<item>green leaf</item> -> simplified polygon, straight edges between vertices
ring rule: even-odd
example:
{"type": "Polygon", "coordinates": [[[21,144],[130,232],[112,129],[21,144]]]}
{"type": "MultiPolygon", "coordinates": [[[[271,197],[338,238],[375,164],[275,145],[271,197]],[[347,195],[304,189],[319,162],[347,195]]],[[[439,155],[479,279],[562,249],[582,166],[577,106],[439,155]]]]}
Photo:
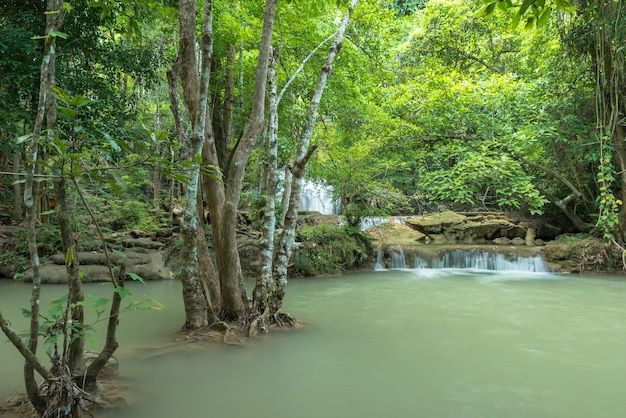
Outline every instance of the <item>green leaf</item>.
{"type": "Polygon", "coordinates": [[[524,0],[521,6],[520,5],[519,13],[520,15],[524,15],[524,14],[531,4],[534,4],[535,0],[524,0]]]}
{"type": "Polygon", "coordinates": [[[21,308],[22,314],[25,318],[31,318],[32,314],[33,313],[29,310],[24,308],[21,308]]]}
{"type": "Polygon", "coordinates": [[[478,16],[480,17],[484,17],[490,15],[494,10],[497,3],[495,2],[489,4],[479,11],[478,16]]]}
{"type": "Polygon", "coordinates": [[[120,286],[116,287],[114,290],[115,294],[116,293],[123,299],[127,296],[131,294],[130,290],[120,286]]]}
{"type": "Polygon", "coordinates": [[[66,265],[68,266],[72,265],[75,259],[74,252],[72,247],[69,247],[66,254],[65,261],[66,265]]]}
{"type": "Polygon", "coordinates": [[[64,1],[63,6],[65,9],[67,13],[71,13],[72,9],[72,7],[70,3],[69,2],[65,2],[64,1]]]}
{"type": "Polygon", "coordinates": [[[571,6],[570,2],[567,0],[555,0],[555,6],[560,9],[564,10],[571,13],[575,11],[575,7],[571,6]]]}
{"type": "Polygon", "coordinates": [[[535,23],[535,17],[534,17],[530,16],[532,17],[527,18],[525,26],[525,30],[526,28],[528,30],[533,28],[535,23]]]}
{"type": "Polygon", "coordinates": [[[101,308],[108,304],[109,300],[109,299],[103,297],[99,297],[99,298],[94,295],[88,295],[89,299],[91,299],[91,300],[93,304],[91,307],[91,309],[97,312],[102,312],[101,308]]]}
{"type": "Polygon", "coordinates": [[[112,249],[111,252],[119,256],[124,259],[129,259],[129,257],[123,252],[116,249],[112,249]]]}
{"type": "Polygon", "coordinates": [[[67,39],[68,37],[69,36],[65,33],[58,31],[51,31],[49,34],[49,36],[55,37],[59,37],[63,39],[67,39]]]}
{"type": "Polygon", "coordinates": [[[71,108],[59,107],[58,110],[64,115],[71,119],[75,118],[77,115],[77,111],[71,108]]]}
{"type": "Polygon", "coordinates": [[[16,144],[21,144],[31,139],[32,137],[32,133],[28,133],[28,134],[17,137],[16,144]]]}
{"type": "Polygon", "coordinates": [[[96,339],[89,335],[85,335],[85,339],[91,344],[95,346],[98,346],[99,343],[98,342],[96,339]]]}
{"type": "Polygon", "coordinates": [[[514,30],[518,26],[521,19],[521,14],[519,12],[515,13],[512,19],[512,27],[514,30]]]}
{"type": "Polygon", "coordinates": [[[552,10],[550,7],[546,7],[539,17],[537,21],[537,27],[540,28],[546,25],[550,17],[552,10]]]}
{"type": "Polygon", "coordinates": [[[138,281],[145,284],[145,282],[143,278],[142,277],[135,273],[130,272],[128,273],[127,273],[130,278],[135,281],[138,281]]]}

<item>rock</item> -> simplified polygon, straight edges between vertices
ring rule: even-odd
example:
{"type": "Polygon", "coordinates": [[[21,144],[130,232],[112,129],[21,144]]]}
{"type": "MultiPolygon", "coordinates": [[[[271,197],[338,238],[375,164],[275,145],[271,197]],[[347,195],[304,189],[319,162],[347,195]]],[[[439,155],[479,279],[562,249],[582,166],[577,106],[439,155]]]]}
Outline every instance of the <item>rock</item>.
{"type": "Polygon", "coordinates": [[[526,241],[522,238],[517,237],[513,239],[512,238],[511,243],[514,245],[525,245],[526,243],[526,241]]]}
{"type": "Polygon", "coordinates": [[[536,230],[533,228],[528,228],[526,232],[525,240],[525,244],[528,246],[532,246],[536,245],[534,243],[536,236],[536,230]]]}
{"type": "Polygon", "coordinates": [[[504,237],[500,237],[493,240],[493,242],[499,245],[509,245],[511,244],[511,240],[508,238],[504,237]]]}
{"type": "MultiPolygon", "coordinates": [[[[99,377],[104,378],[117,376],[119,373],[119,365],[118,360],[114,357],[110,357],[102,370],[99,375],[99,377]]],[[[84,356],[86,365],[88,366],[95,361],[99,354],[98,352],[92,351],[85,351],[84,356]]]]}
{"type": "Polygon", "coordinates": [[[466,216],[450,211],[446,211],[444,212],[420,216],[412,216],[404,219],[405,223],[417,230],[427,235],[442,233],[446,227],[457,224],[461,224],[467,219],[466,216]]]}
{"type": "MultiPolygon", "coordinates": [[[[112,254],[112,261],[116,264],[126,263],[128,272],[137,274],[144,280],[163,280],[172,279],[170,269],[166,266],[161,252],[142,248],[125,251],[127,258],[123,258],[118,255],[112,254]]],[[[110,281],[110,274],[106,264],[106,259],[103,253],[85,252],[78,252],[79,270],[82,274],[81,280],[86,283],[91,282],[101,282],[110,281]]],[[[65,257],[61,254],[57,254],[49,258],[47,262],[40,267],[40,274],[42,283],[61,284],[67,283],[67,274],[65,264],[65,257]]],[[[32,281],[32,270],[28,270],[25,274],[25,281],[32,281]]],[[[117,278],[118,268],[114,267],[113,272],[117,278]]]]}

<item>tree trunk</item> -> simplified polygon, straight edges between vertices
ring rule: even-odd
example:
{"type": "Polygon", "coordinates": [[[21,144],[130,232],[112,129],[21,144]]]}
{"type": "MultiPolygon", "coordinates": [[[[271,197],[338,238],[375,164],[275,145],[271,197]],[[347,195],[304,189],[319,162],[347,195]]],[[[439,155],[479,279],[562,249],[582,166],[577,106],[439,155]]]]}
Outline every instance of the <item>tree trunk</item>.
{"type": "MultiPolygon", "coordinates": [[[[39,313],[41,280],[39,272],[40,264],[37,250],[36,227],[36,214],[37,188],[34,179],[38,158],[39,150],[38,145],[42,130],[50,84],[50,71],[54,71],[55,43],[55,37],[47,36],[44,42],[43,55],[41,67],[39,96],[31,142],[27,152],[28,158],[31,162],[27,165],[24,192],[24,205],[26,213],[26,222],[28,230],[28,239],[31,262],[33,273],[33,287],[31,295],[31,310],[30,333],[28,344],[28,349],[35,355],[37,350],[39,330],[39,313]]],[[[34,375],[34,365],[26,359],[24,367],[24,377],[27,394],[31,402],[38,411],[42,412],[46,407],[45,401],[40,395],[38,384],[34,375]]],[[[59,30],[62,25],[66,13],[61,0],[47,0],[46,10],[50,13],[46,14],[46,34],[59,30]]]]}
{"type": "Polygon", "coordinates": [[[272,279],[274,248],[274,239],[276,224],[276,192],[279,180],[278,175],[278,101],[277,80],[275,65],[279,58],[279,51],[274,49],[274,54],[268,69],[268,85],[269,105],[270,109],[267,148],[267,164],[265,182],[265,191],[266,201],[263,220],[262,237],[260,243],[260,260],[256,283],[253,295],[253,306],[257,314],[262,315],[266,310],[268,297],[272,289],[272,279]]]}
{"type": "Polygon", "coordinates": [[[205,0],[200,44],[201,48],[201,73],[197,71],[195,24],[197,9],[195,0],[180,0],[180,40],[181,78],[183,86],[183,93],[191,121],[192,129],[188,162],[191,166],[186,194],[186,204],[182,230],[183,244],[181,256],[182,271],[181,278],[186,317],[184,328],[191,329],[206,327],[208,323],[209,306],[203,283],[199,258],[198,239],[198,229],[202,229],[202,224],[198,219],[198,196],[200,184],[200,165],[196,157],[202,155],[207,108],[208,89],[212,56],[213,39],[212,26],[212,1],[205,0]]]}
{"type": "Polygon", "coordinates": [[[275,290],[272,295],[270,303],[272,312],[276,312],[281,309],[287,282],[287,269],[289,261],[295,248],[295,230],[297,221],[300,193],[303,184],[305,167],[317,146],[310,146],[310,141],[312,137],[320,102],[328,80],[332,72],[332,66],[341,48],[346,29],[350,21],[350,16],[359,0],[352,0],[348,9],[342,19],[322,68],[318,82],[311,99],[306,122],[298,142],[295,162],[291,168],[293,178],[291,185],[289,204],[283,227],[283,231],[277,251],[274,269],[275,290]]]}
{"type": "MultiPolygon", "coordinates": [[[[622,121],[626,115],[626,104],[624,100],[626,96],[626,72],[625,63],[626,29],[617,22],[623,22],[626,9],[623,1],[596,0],[593,9],[596,14],[595,19],[595,47],[593,51],[593,61],[595,66],[596,88],[597,127],[601,142],[606,138],[612,142],[616,152],[617,173],[615,177],[619,179],[619,197],[622,202],[618,216],[619,230],[613,234],[620,243],[626,241],[626,199],[626,148],[624,144],[626,135],[622,121]]],[[[604,183],[604,188],[611,185],[604,183]]],[[[604,210],[609,208],[600,208],[604,210]]]]}
{"type": "Polygon", "coordinates": [[[19,174],[21,166],[21,152],[16,151],[13,156],[13,172],[15,173],[13,186],[14,190],[14,194],[15,198],[13,210],[13,217],[18,221],[22,221],[23,217],[23,201],[19,198],[22,194],[20,178],[19,174]]]}
{"type": "MultiPolygon", "coordinates": [[[[246,316],[248,303],[242,275],[236,237],[238,209],[246,166],[255,144],[263,129],[265,102],[265,88],[267,80],[268,63],[270,58],[272,32],[276,9],[276,0],[267,0],[265,5],[263,29],[260,43],[251,113],[247,124],[233,154],[224,183],[215,180],[207,182],[207,198],[211,205],[210,212],[216,248],[216,257],[222,294],[222,318],[229,320],[239,320],[246,316]]],[[[219,164],[214,138],[211,138],[212,142],[207,146],[205,164],[219,164]]]]}
{"type": "Polygon", "coordinates": [[[529,166],[542,171],[568,188],[572,193],[563,199],[559,199],[542,190],[542,192],[552,204],[559,208],[572,223],[579,232],[590,232],[594,226],[583,221],[570,206],[570,204],[575,202],[583,196],[581,192],[567,179],[562,175],[551,169],[535,162],[526,159],[519,155],[514,154],[513,157],[522,164],[529,166]]]}
{"type": "MultiPolygon", "coordinates": [[[[267,146],[268,150],[265,184],[266,205],[264,210],[263,227],[263,234],[260,244],[260,261],[256,284],[253,297],[253,305],[258,315],[268,315],[277,312],[269,309],[268,301],[275,291],[275,284],[273,280],[276,219],[276,193],[279,181],[278,156],[278,134],[279,124],[278,107],[286,91],[303,69],[305,65],[318,50],[333,37],[331,36],[324,40],[308,54],[299,67],[285,84],[280,93],[278,93],[277,76],[275,70],[275,64],[279,59],[279,50],[274,50],[274,56],[270,64],[268,77],[269,87],[269,121],[267,146]]],[[[290,176],[286,176],[283,197],[284,206],[287,207],[290,198],[291,182],[291,170],[286,170],[290,176]]],[[[268,318],[262,318],[260,324],[266,331],[265,325],[268,318]]]]}
{"type": "Polygon", "coordinates": [[[66,260],[66,269],[68,281],[68,303],[70,319],[68,323],[70,327],[66,330],[68,338],[68,346],[64,347],[63,358],[63,363],[67,364],[74,377],[83,375],[85,370],[84,353],[84,336],[82,335],[84,323],[84,312],[82,304],[84,298],[81,281],[79,277],[79,263],[77,251],[77,245],[79,234],[73,234],[69,209],[67,201],[66,181],[61,170],[61,176],[54,181],[54,187],[56,202],[56,212],[63,250],[66,260]]]}

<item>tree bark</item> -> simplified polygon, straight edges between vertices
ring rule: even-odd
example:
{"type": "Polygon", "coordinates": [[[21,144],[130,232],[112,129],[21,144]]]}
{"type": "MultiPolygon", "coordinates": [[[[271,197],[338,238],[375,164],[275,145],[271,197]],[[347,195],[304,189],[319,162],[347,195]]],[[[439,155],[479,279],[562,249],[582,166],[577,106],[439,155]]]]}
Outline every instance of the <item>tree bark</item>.
{"type": "MultiPolygon", "coordinates": [[[[264,185],[266,198],[263,221],[263,233],[260,243],[260,261],[256,284],[253,296],[253,305],[256,313],[263,316],[265,312],[272,313],[267,302],[275,290],[273,278],[276,220],[276,193],[279,181],[278,162],[278,134],[279,124],[278,107],[286,91],[303,69],[305,65],[320,48],[334,36],[330,36],[323,41],[309,53],[298,68],[285,84],[279,94],[275,65],[279,60],[279,50],[274,50],[273,58],[270,63],[268,74],[269,118],[269,124],[267,132],[267,163],[265,181],[264,185]]],[[[287,170],[290,176],[285,179],[285,189],[283,193],[283,199],[287,199],[285,204],[287,208],[290,197],[291,181],[291,171],[287,170]]],[[[261,326],[265,327],[265,318],[260,322],[261,326]]]]}
{"type": "Polygon", "coordinates": [[[281,309],[287,283],[287,269],[289,261],[295,248],[295,231],[298,215],[300,192],[303,184],[305,167],[316,148],[310,145],[321,99],[331,73],[333,64],[342,46],[343,39],[350,20],[350,16],[359,0],[352,0],[342,19],[339,27],[335,34],[325,62],[322,67],[319,79],[310,101],[307,118],[302,132],[298,141],[296,158],[291,170],[293,177],[291,187],[289,205],[286,213],[283,230],[275,258],[274,276],[275,288],[270,303],[272,312],[276,312],[281,309]]]}
{"type": "Polygon", "coordinates": [[[66,257],[66,269],[68,281],[68,313],[69,317],[65,325],[66,327],[65,334],[68,346],[64,347],[63,358],[63,363],[68,366],[74,377],[82,376],[85,370],[84,353],[84,337],[82,336],[84,323],[84,312],[82,304],[84,298],[81,281],[79,275],[79,264],[77,246],[79,234],[75,235],[72,230],[69,209],[67,202],[66,181],[61,170],[60,175],[54,182],[54,187],[56,202],[56,211],[63,251],[66,257]]]}
{"type": "MultiPolygon", "coordinates": [[[[36,226],[36,203],[37,189],[34,177],[37,165],[39,150],[38,145],[42,130],[50,86],[50,72],[54,70],[56,52],[55,38],[48,34],[61,29],[66,13],[61,0],[47,0],[46,11],[51,12],[46,15],[46,37],[44,43],[40,77],[40,85],[38,102],[30,147],[27,152],[28,158],[31,162],[27,165],[24,192],[24,205],[26,213],[26,222],[28,230],[28,239],[30,256],[33,273],[33,287],[31,295],[31,311],[30,334],[28,342],[28,350],[36,355],[38,343],[40,292],[41,282],[39,270],[40,262],[37,251],[36,226]]],[[[45,401],[40,394],[38,384],[34,375],[34,366],[31,361],[26,360],[24,367],[24,377],[27,394],[34,407],[41,412],[47,407],[45,401]]]]}
{"type": "Polygon", "coordinates": [[[589,232],[593,227],[593,225],[587,223],[582,220],[569,205],[569,204],[578,200],[582,197],[582,193],[568,180],[564,176],[549,168],[535,162],[526,159],[519,155],[513,155],[513,157],[521,163],[542,171],[568,188],[572,193],[563,199],[559,199],[545,192],[542,192],[548,199],[553,204],[559,208],[580,232],[589,232]]]}
{"type": "Polygon", "coordinates": [[[266,201],[263,220],[262,237],[260,243],[260,260],[256,283],[253,294],[253,304],[255,312],[262,315],[266,310],[268,298],[272,287],[272,279],[274,248],[274,239],[276,224],[276,200],[275,196],[279,180],[278,175],[278,97],[277,78],[274,66],[279,59],[279,52],[276,48],[268,69],[268,90],[270,114],[269,119],[267,149],[267,164],[265,180],[265,191],[266,201]]]}
{"type": "MultiPolygon", "coordinates": [[[[222,319],[239,320],[246,316],[248,303],[242,275],[236,237],[237,227],[237,214],[246,166],[255,144],[263,129],[264,122],[265,94],[268,66],[270,57],[272,33],[276,10],[276,0],[267,0],[265,4],[263,28],[259,50],[251,112],[248,122],[233,154],[224,183],[217,181],[207,181],[207,198],[211,205],[210,210],[216,248],[216,257],[222,294],[222,319]]],[[[215,144],[213,140],[207,147],[205,164],[219,163],[215,144]]]]}
{"type": "Polygon", "coordinates": [[[205,0],[200,44],[201,48],[201,69],[199,75],[197,69],[195,25],[197,9],[195,0],[180,0],[180,40],[181,78],[183,86],[183,93],[191,122],[192,132],[190,139],[190,150],[188,162],[191,166],[186,191],[186,204],[182,230],[183,243],[181,257],[182,270],[181,279],[186,318],[184,328],[191,329],[206,327],[208,323],[209,307],[203,283],[199,258],[198,239],[198,229],[203,227],[198,218],[198,195],[200,184],[200,165],[197,160],[202,154],[207,111],[207,103],[213,44],[212,21],[212,1],[205,0]]]}
{"type": "Polygon", "coordinates": [[[14,194],[15,198],[13,210],[13,217],[18,221],[22,221],[23,217],[23,201],[19,197],[22,193],[20,178],[19,174],[22,160],[20,151],[16,151],[13,156],[13,173],[15,173],[13,186],[14,190],[14,194]]]}

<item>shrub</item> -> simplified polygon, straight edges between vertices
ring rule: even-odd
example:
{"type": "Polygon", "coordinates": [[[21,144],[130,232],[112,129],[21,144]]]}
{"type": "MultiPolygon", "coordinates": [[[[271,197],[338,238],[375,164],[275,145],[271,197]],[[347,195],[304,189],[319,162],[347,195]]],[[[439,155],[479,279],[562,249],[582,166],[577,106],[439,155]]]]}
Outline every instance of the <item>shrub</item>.
{"type": "Polygon", "coordinates": [[[305,228],[298,231],[296,239],[300,242],[301,246],[294,254],[294,275],[306,276],[336,275],[348,270],[356,269],[364,265],[370,258],[372,254],[372,249],[369,239],[362,234],[358,229],[348,228],[330,225],[323,225],[305,228]]]}

